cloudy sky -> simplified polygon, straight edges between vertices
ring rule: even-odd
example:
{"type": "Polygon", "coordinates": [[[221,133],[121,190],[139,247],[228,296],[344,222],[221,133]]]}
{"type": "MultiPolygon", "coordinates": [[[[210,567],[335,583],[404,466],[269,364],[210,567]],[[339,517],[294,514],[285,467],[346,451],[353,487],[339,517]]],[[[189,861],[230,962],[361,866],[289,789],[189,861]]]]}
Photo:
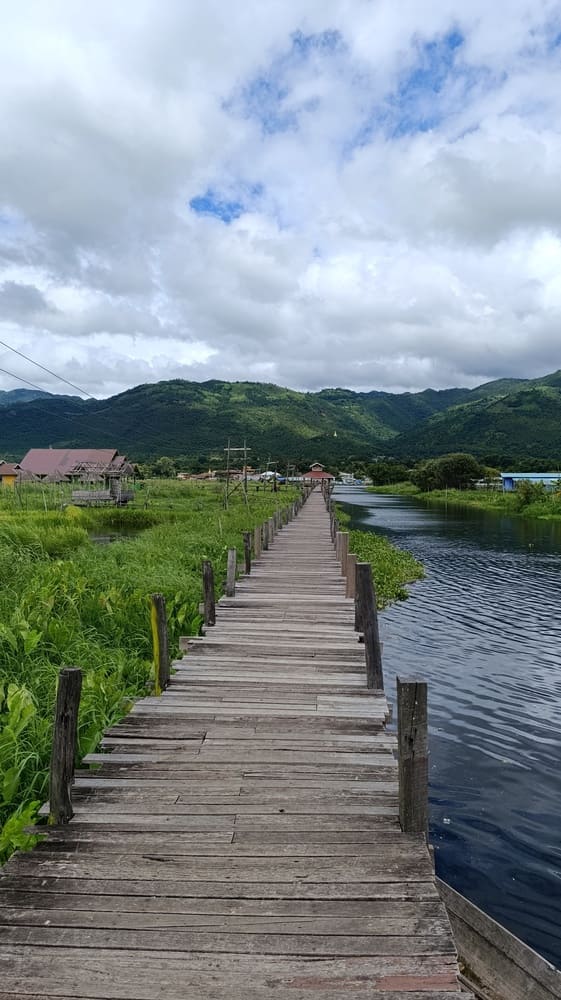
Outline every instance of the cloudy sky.
{"type": "MultiPolygon", "coordinates": [[[[561,5],[559,0],[245,0],[232,4],[223,0],[22,0],[2,4],[0,113],[0,367],[56,393],[71,389],[9,350],[15,348],[94,395],[104,397],[139,383],[171,378],[265,380],[301,389],[335,386],[400,390],[475,384],[501,376],[536,376],[561,367],[561,5]]],[[[23,385],[9,375],[0,374],[0,389],[23,385]]]]}

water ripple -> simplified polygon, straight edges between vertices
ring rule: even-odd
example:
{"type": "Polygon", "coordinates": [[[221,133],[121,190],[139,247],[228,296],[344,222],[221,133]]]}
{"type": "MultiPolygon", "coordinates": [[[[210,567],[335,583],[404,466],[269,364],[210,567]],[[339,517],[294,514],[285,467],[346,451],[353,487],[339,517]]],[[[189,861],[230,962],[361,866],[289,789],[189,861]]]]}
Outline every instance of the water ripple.
{"type": "Polygon", "coordinates": [[[391,697],[397,673],[421,673],[429,682],[431,761],[431,831],[439,874],[555,964],[561,966],[561,679],[561,524],[530,521],[477,511],[428,507],[413,498],[375,496],[356,490],[338,491],[338,499],[346,501],[355,527],[381,532],[422,561],[428,577],[411,588],[410,600],[387,609],[382,616],[386,688],[391,697]]]}

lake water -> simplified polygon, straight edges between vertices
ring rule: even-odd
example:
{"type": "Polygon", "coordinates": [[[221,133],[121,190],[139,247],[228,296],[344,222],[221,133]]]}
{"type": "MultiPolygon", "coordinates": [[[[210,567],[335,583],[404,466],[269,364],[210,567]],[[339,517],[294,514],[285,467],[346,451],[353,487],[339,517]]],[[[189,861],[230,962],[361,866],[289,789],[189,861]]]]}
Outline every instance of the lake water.
{"type": "Polygon", "coordinates": [[[335,496],[353,516],[353,527],[381,532],[395,544],[412,552],[425,566],[427,578],[411,587],[411,598],[384,611],[381,617],[386,692],[394,700],[396,674],[419,674],[429,682],[430,742],[430,823],[438,874],[559,967],[561,967],[561,524],[520,519],[466,509],[425,505],[414,498],[373,495],[356,488],[338,488],[335,496]]]}

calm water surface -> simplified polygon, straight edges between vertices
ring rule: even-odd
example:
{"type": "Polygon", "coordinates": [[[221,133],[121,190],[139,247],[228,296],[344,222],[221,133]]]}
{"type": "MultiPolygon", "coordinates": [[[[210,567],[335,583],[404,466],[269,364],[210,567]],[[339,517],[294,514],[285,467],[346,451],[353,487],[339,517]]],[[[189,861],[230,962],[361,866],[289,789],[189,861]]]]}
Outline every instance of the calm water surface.
{"type": "Polygon", "coordinates": [[[410,550],[425,566],[427,578],[411,588],[411,598],[386,610],[382,616],[385,688],[393,700],[396,673],[418,673],[428,680],[430,719],[431,842],[435,845],[438,874],[561,968],[561,524],[517,519],[479,511],[424,505],[414,498],[373,495],[356,488],[338,488],[335,498],[348,504],[355,528],[379,531],[400,547],[410,550]]]}

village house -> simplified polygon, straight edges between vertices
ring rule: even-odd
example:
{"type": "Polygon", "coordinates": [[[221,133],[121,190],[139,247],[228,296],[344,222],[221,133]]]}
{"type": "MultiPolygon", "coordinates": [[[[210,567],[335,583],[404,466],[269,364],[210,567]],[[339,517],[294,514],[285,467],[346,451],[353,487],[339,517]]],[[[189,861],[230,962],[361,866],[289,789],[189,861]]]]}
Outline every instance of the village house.
{"type": "Polygon", "coordinates": [[[19,464],[10,463],[0,460],[0,480],[1,486],[7,486],[13,488],[18,480],[21,469],[19,464]]]}
{"type": "Polygon", "coordinates": [[[335,477],[330,473],[326,472],[323,465],[319,463],[313,463],[308,471],[303,474],[303,480],[314,482],[325,480],[332,481],[335,477]]]}
{"type": "Polygon", "coordinates": [[[122,488],[135,474],[136,466],[115,449],[75,449],[37,448],[29,450],[19,464],[23,475],[31,475],[41,482],[56,483],[72,482],[76,485],[91,487],[98,486],[98,490],[75,490],[72,494],[72,502],[86,505],[93,503],[125,503],[133,498],[133,493],[122,488]]]}

